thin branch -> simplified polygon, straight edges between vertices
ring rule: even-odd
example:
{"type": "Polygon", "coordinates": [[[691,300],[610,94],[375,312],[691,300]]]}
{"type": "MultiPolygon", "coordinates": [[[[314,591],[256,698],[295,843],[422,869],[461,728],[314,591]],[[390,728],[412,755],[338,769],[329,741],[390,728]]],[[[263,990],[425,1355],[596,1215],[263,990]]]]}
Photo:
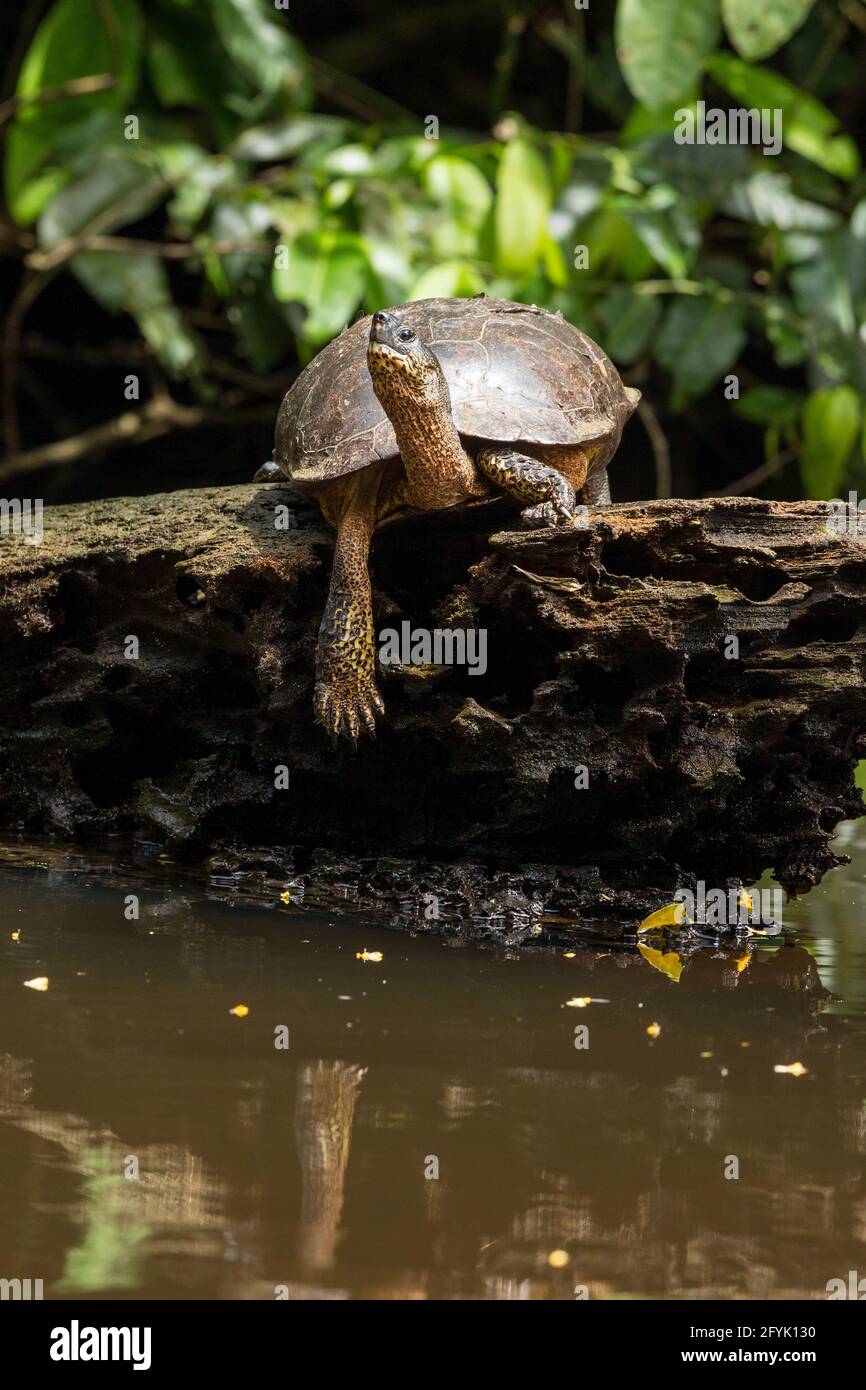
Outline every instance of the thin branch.
{"type": "Polygon", "coordinates": [[[47,467],[70,464],[92,452],[108,448],[145,442],[178,429],[194,429],[208,424],[235,425],[263,422],[272,418],[272,408],[258,407],[227,412],[200,407],[187,407],[162,394],[136,411],[129,411],[71,437],[13,455],[0,464],[0,480],[47,467]]]}
{"type": "Polygon", "coordinates": [[[2,406],[4,443],[7,453],[14,453],[20,447],[20,435],[17,410],[17,367],[20,337],[24,318],[29,308],[50,280],[51,276],[31,274],[26,276],[7,315],[0,357],[2,364],[2,406]]]}
{"type": "Polygon", "coordinates": [[[78,78],[56,86],[48,88],[29,96],[12,96],[0,104],[0,127],[16,114],[19,109],[25,106],[39,105],[65,99],[78,97],[112,89],[117,86],[117,78],[111,74],[97,74],[78,78]]]}
{"type": "MultiPolygon", "coordinates": [[[[78,365],[99,369],[153,362],[153,352],[143,344],[129,339],[105,343],[98,347],[83,344],[68,345],[52,342],[36,334],[28,334],[21,340],[21,356],[50,361],[73,361],[78,365]]],[[[208,375],[230,382],[253,394],[271,397],[284,393],[287,385],[287,372],[283,371],[260,375],[227,359],[209,356],[207,366],[208,375]]]]}
{"type": "Polygon", "coordinates": [[[375,90],[359,79],[337,68],[318,58],[309,57],[309,65],[317,90],[323,95],[352,114],[364,120],[378,123],[383,120],[418,123],[418,117],[408,108],[375,90]]]}
{"type": "Polygon", "coordinates": [[[839,7],[846,18],[863,32],[866,33],[866,10],[862,6],[861,0],[842,0],[839,7]]]}
{"type": "Polygon", "coordinates": [[[647,400],[643,397],[637,407],[638,416],[649,438],[654,455],[656,483],[656,498],[662,499],[671,497],[672,478],[669,443],[655,412],[647,400]]]}
{"type": "Polygon", "coordinates": [[[800,450],[799,446],[792,446],[777,454],[749,473],[720,490],[713,490],[702,495],[707,497],[744,495],[750,487],[760,484],[775,474],[788,463],[799,456],[800,450]]]}
{"type": "Polygon", "coordinates": [[[32,252],[26,258],[26,264],[33,269],[43,271],[52,269],[81,251],[101,251],[123,254],[147,253],[168,259],[185,259],[213,254],[220,255],[243,253],[267,256],[273,256],[274,244],[269,242],[253,242],[237,239],[218,241],[207,245],[190,242],[162,242],[118,236],[85,233],[66,239],[52,248],[32,252]]]}

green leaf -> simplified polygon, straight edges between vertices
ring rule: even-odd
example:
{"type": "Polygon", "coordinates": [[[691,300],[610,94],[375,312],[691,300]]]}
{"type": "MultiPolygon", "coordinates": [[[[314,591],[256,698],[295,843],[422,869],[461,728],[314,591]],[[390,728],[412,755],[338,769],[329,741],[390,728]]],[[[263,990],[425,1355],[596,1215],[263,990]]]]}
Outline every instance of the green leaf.
{"type": "Polygon", "coordinates": [[[816,98],[800,89],[779,74],[767,68],[749,64],[732,54],[716,53],[706,61],[706,69],[717,82],[746,108],[780,110],[782,114],[782,138],[787,147],[832,174],[849,181],[855,178],[861,167],[856,145],[849,136],[835,133],[841,124],[836,116],[816,98]]]}
{"type": "Polygon", "coordinates": [[[231,147],[230,152],[235,158],[256,161],[275,161],[296,155],[311,145],[320,144],[323,149],[336,144],[345,137],[349,129],[349,123],[340,118],[313,114],[297,116],[244,130],[231,147]]]}
{"type": "Polygon", "coordinates": [[[752,388],[734,403],[735,413],[752,423],[764,425],[780,426],[791,422],[799,416],[803,403],[803,393],[789,388],[770,385],[765,385],[752,388]]]}
{"type": "Polygon", "coordinates": [[[199,340],[187,326],[172,300],[164,264],[160,258],[150,253],[119,253],[102,251],[78,253],[70,262],[71,269],[93,297],[110,312],[127,312],[135,318],[142,334],[165,366],[174,374],[188,373],[200,368],[203,352],[199,340]]]}
{"type": "Polygon", "coordinates": [[[629,286],[617,286],[598,305],[598,314],[605,331],[604,341],[605,349],[615,362],[630,366],[644,354],[655,332],[661,317],[661,305],[658,297],[638,294],[629,286]]]}
{"type": "Polygon", "coordinates": [[[779,228],[784,231],[824,231],[839,226],[839,217],[834,211],[800,197],[793,193],[790,176],[786,174],[761,171],[753,174],[747,179],[732,183],[720,202],[722,210],[728,214],[762,226],[779,228]]]}
{"type": "Polygon", "coordinates": [[[700,234],[683,206],[656,209],[646,204],[635,203],[621,204],[623,213],[655,261],[673,278],[686,277],[693,255],[700,245],[700,234]]]}
{"type": "Polygon", "coordinates": [[[127,106],[138,79],[142,23],[136,0],[58,0],[39,25],[22,64],[16,89],[18,98],[32,98],[48,88],[60,86],[80,78],[107,74],[115,76],[117,84],[113,89],[19,108],[7,134],[4,177],[7,202],[14,218],[25,226],[34,220],[65,175],[58,169],[40,173],[54,151],[59,137],[67,133],[71,124],[86,120],[95,110],[117,110],[117,137],[121,137],[121,111],[127,106]],[[33,181],[40,174],[38,186],[33,181]]]}
{"type": "Polygon", "coordinates": [[[41,247],[51,246],[94,225],[99,232],[107,232],[136,220],[159,203],[165,194],[165,180],[152,163],[121,142],[117,147],[105,149],[82,175],[66,185],[45,208],[38,225],[38,239],[41,247]]]}
{"type": "Polygon", "coordinates": [[[423,272],[414,283],[407,297],[409,301],[431,298],[470,297],[483,291],[485,287],[483,278],[477,269],[469,262],[455,260],[442,263],[423,272]]]}
{"type": "Polygon", "coordinates": [[[784,44],[803,23],[816,0],[756,0],[722,0],[722,13],[726,30],[731,42],[743,58],[751,61],[763,59],[773,53],[784,44]]]}
{"type": "Polygon", "coordinates": [[[455,221],[472,228],[479,228],[493,204],[493,193],[487,181],[475,165],[464,159],[449,154],[431,159],[424,168],[424,182],[428,193],[455,221]]]}
{"type": "Polygon", "coordinates": [[[256,91],[271,95],[282,91],[299,100],[306,94],[307,73],[305,56],[301,46],[280,20],[272,7],[263,0],[211,0],[210,9],[216,29],[231,58],[256,91]]]}
{"type": "Polygon", "coordinates": [[[269,269],[272,264],[270,246],[271,211],[265,203],[249,199],[241,203],[222,201],[215,207],[210,226],[210,235],[214,242],[234,242],[246,244],[255,249],[224,252],[218,257],[224,281],[231,290],[236,290],[247,277],[261,277],[262,268],[269,269]],[[268,249],[260,249],[259,243],[265,243],[268,249]]]}
{"type": "Polygon", "coordinates": [[[354,314],[362,298],[368,274],[368,264],[361,240],[353,234],[331,230],[305,233],[295,239],[288,248],[288,263],[285,267],[275,266],[272,275],[273,290],[278,302],[300,302],[308,311],[304,326],[304,337],[308,343],[317,346],[328,341],[346,326],[354,314]]]}
{"type": "Polygon", "coordinates": [[[720,31],[719,0],[618,0],[615,23],[615,36],[618,60],[627,84],[634,95],[652,110],[657,110],[681,96],[687,95],[699,76],[706,58],[714,48],[720,31]]]}
{"type": "Polygon", "coordinates": [[[861,427],[863,404],[856,390],[848,384],[817,389],[809,395],[803,409],[803,443],[800,463],[802,479],[807,498],[830,499],[838,495],[845,476],[847,464],[861,427]]]}
{"type": "Polygon", "coordinates": [[[677,299],[670,308],[656,342],[655,354],[658,362],[672,374],[674,385],[674,394],[678,404],[705,391],[716,382],[737,358],[745,343],[746,337],[742,308],[738,304],[720,302],[708,296],[677,299]]]}
{"type": "Polygon", "coordinates": [[[535,266],[547,232],[547,222],[552,200],[552,190],[547,168],[539,152],[527,140],[515,139],[507,144],[502,154],[497,175],[497,193],[495,211],[496,261],[498,270],[505,275],[530,272],[535,266]]]}
{"type": "Polygon", "coordinates": [[[285,317],[285,310],[275,304],[268,289],[258,287],[253,295],[241,297],[229,310],[229,319],[238,338],[242,353],[256,371],[266,372],[291,358],[293,350],[293,337],[285,317]]]}

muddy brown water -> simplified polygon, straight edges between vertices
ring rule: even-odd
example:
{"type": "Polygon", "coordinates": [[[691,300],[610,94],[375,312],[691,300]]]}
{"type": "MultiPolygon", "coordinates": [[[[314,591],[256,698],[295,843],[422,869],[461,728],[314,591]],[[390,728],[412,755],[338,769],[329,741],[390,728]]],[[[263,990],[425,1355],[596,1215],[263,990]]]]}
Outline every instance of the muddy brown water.
{"type": "Polygon", "coordinates": [[[866,820],[842,826],[838,843],[854,860],[784,913],[785,937],[681,952],[672,940],[655,957],[632,948],[519,951],[386,931],[375,921],[316,910],[287,916],[139,885],[140,917],[124,915],[129,886],[56,871],[33,856],[0,872],[0,1279],[42,1279],[45,1297],[258,1298],[826,1298],[828,1281],[866,1268],[866,820]]]}

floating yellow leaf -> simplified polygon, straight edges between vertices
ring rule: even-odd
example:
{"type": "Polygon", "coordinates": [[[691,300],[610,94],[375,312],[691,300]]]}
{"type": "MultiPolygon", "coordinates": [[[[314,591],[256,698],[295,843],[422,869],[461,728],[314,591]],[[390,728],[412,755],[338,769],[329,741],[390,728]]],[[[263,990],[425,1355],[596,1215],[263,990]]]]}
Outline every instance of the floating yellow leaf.
{"type": "Polygon", "coordinates": [[[747,952],[735,959],[735,963],[738,974],[743,972],[749,965],[751,960],[751,955],[747,952]]]}
{"type": "Polygon", "coordinates": [[[564,953],[564,957],[568,959],[576,958],[576,953],[572,951],[568,951],[564,953]]]}
{"type": "Polygon", "coordinates": [[[657,1038],[661,1033],[661,1027],[657,1022],[653,1022],[647,1027],[646,1031],[647,1035],[653,1038],[657,1038]]]}
{"type": "Polygon", "coordinates": [[[774,1067],[774,1072],[780,1074],[786,1074],[798,1077],[807,1074],[808,1070],[801,1062],[797,1061],[790,1064],[776,1064],[774,1067]]]}
{"type": "Polygon", "coordinates": [[[556,1269],[561,1269],[566,1267],[570,1262],[570,1257],[567,1251],[560,1249],[555,1249],[549,1253],[547,1261],[548,1265],[556,1269]]]}
{"type": "Polygon", "coordinates": [[[380,951],[369,951],[365,948],[360,952],[356,952],[356,959],[366,962],[380,963],[383,959],[383,953],[380,951]]]}
{"type": "Polygon", "coordinates": [[[31,989],[42,992],[46,991],[49,987],[49,979],[45,976],[39,976],[24,982],[24,986],[31,989]]]}
{"type": "Polygon", "coordinates": [[[712,1051],[702,1051],[699,1056],[703,1059],[710,1059],[714,1055],[712,1051]]]}
{"type": "Polygon", "coordinates": [[[290,900],[290,895],[288,891],[284,891],[284,892],[280,894],[280,899],[283,903],[288,904],[290,900]]]}
{"type": "Polygon", "coordinates": [[[738,895],[737,902],[739,906],[745,907],[747,911],[751,914],[754,910],[753,900],[751,896],[745,889],[741,889],[738,895]]]}
{"type": "Polygon", "coordinates": [[[230,1014],[239,1018],[247,1017],[250,1011],[249,1007],[244,1004],[238,1004],[229,1010],[230,1014]]]}
{"type": "Polygon", "coordinates": [[[642,943],[638,943],[638,950],[645,960],[654,968],[660,971],[675,982],[679,982],[683,968],[683,963],[679,955],[675,952],[664,953],[656,949],[648,947],[642,943]]]}
{"type": "Polygon", "coordinates": [[[566,1001],[566,1006],[569,1007],[582,1008],[586,1007],[592,1002],[592,998],[588,996],[583,997],[575,997],[566,1001]]]}
{"type": "Polygon", "coordinates": [[[20,940],[20,930],[16,930],[11,933],[11,937],[12,941],[17,942],[20,940]]]}
{"type": "Polygon", "coordinates": [[[637,930],[641,933],[656,928],[661,928],[674,926],[679,927],[686,923],[687,917],[684,903],[678,902],[666,906],[649,915],[640,925],[637,930]]]}

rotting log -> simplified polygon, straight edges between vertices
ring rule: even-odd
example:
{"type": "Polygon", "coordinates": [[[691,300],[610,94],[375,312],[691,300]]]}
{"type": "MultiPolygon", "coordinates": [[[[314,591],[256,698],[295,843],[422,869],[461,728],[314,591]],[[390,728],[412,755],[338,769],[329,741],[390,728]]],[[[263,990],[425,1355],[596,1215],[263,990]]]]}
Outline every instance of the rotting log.
{"type": "Polygon", "coordinates": [[[393,881],[408,889],[436,865],[443,881],[520,885],[550,901],[553,880],[612,904],[668,893],[685,882],[750,882],[770,868],[789,891],[805,891],[837,860],[829,844],[836,823],[863,810],[852,774],[866,727],[866,540],[829,530],[826,504],[733,498],[624,504],[593,510],[588,525],[552,531],[523,531],[505,499],[453,513],[407,514],[376,533],[372,564],[378,628],[480,628],[487,634],[487,670],[478,675],[461,666],[383,670],[381,683],[387,710],[376,740],[334,747],[314,722],[311,699],[316,631],[328,584],[333,535],[315,508],[283,485],[196,490],[47,509],[42,545],[0,536],[0,820],[8,828],[64,837],[127,835],[184,856],[250,864],[265,846],[283,867],[309,868],[313,850],[341,868],[389,856],[403,864],[393,881]],[[288,790],[274,788],[280,766],[289,769],[288,790]]]}

